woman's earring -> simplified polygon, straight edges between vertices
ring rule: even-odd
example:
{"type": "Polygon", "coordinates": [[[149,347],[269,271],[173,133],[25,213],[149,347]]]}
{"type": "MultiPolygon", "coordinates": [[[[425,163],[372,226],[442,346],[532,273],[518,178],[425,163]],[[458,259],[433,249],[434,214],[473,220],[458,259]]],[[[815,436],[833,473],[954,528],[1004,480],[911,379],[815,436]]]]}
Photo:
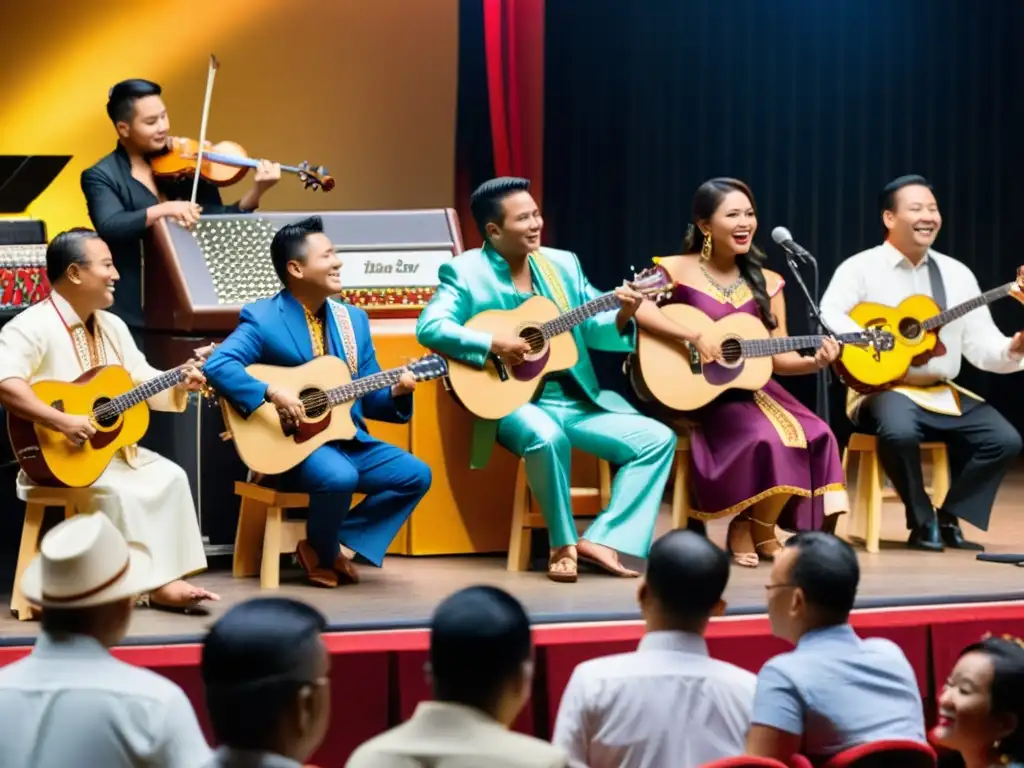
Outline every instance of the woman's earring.
{"type": "Polygon", "coordinates": [[[700,257],[704,261],[710,261],[712,254],[712,238],[710,232],[704,234],[704,239],[700,257]]]}

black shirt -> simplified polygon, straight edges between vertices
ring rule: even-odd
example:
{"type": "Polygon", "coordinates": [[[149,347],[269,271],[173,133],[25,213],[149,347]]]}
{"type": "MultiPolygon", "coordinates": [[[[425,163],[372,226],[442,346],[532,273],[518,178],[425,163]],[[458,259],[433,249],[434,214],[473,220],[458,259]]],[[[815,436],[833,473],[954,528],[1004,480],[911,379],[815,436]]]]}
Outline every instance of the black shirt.
{"type": "MultiPolygon", "coordinates": [[[[142,244],[146,229],[146,209],[161,202],[147,187],[132,176],[130,160],[126,150],[119,143],[117,149],[81,173],[81,185],[93,226],[110,248],[120,277],[112,310],[131,327],[141,328],[145,325],[142,308],[142,244]]],[[[197,203],[203,208],[203,214],[222,214],[243,213],[238,204],[224,205],[218,187],[201,178],[197,190],[197,203]]],[[[156,178],[157,187],[167,200],[187,200],[191,198],[192,180],[156,178]]]]}

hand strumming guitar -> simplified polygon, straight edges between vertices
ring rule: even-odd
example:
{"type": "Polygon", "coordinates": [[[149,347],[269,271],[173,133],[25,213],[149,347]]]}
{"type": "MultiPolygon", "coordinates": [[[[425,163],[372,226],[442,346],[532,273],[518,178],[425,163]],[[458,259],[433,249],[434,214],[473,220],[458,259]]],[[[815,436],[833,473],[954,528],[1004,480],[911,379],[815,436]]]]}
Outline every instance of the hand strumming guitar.
{"type": "Polygon", "coordinates": [[[270,389],[267,394],[268,400],[277,408],[280,418],[284,421],[296,426],[305,414],[304,406],[301,400],[293,393],[283,388],[270,389]]]}
{"type": "Polygon", "coordinates": [[[523,358],[530,350],[529,344],[523,339],[517,336],[499,335],[495,335],[492,339],[491,347],[490,351],[498,356],[508,365],[517,365],[522,362],[523,358]]]}
{"type": "Polygon", "coordinates": [[[96,428],[88,416],[82,415],[62,414],[61,418],[54,423],[53,427],[60,432],[73,444],[81,446],[97,432],[96,428]]]}
{"type": "Polygon", "coordinates": [[[721,347],[718,343],[706,341],[699,333],[694,337],[686,341],[694,347],[700,355],[702,363],[708,363],[720,360],[722,359],[722,352],[721,347]]]}

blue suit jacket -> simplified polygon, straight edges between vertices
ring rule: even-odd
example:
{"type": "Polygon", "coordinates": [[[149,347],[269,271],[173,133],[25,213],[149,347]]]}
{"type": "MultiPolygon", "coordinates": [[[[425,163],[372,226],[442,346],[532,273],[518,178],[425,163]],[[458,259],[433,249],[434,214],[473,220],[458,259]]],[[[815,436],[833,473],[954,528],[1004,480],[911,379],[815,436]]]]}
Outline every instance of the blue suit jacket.
{"type": "MultiPolygon", "coordinates": [[[[268,385],[249,375],[245,370],[247,366],[258,363],[286,367],[297,366],[313,360],[312,343],[301,304],[285,289],[271,298],[259,300],[243,308],[238,326],[214,352],[205,365],[203,371],[210,385],[245,418],[263,404],[268,385]]],[[[401,423],[408,422],[412,412],[412,394],[393,398],[389,387],[365,395],[354,402],[351,413],[357,427],[357,440],[370,440],[364,419],[401,423]]],[[[380,371],[370,331],[369,319],[365,311],[351,305],[346,305],[353,329],[359,358],[356,378],[362,378],[380,371]]],[[[346,360],[340,333],[329,306],[326,310],[327,324],[328,352],[346,360]]]]}

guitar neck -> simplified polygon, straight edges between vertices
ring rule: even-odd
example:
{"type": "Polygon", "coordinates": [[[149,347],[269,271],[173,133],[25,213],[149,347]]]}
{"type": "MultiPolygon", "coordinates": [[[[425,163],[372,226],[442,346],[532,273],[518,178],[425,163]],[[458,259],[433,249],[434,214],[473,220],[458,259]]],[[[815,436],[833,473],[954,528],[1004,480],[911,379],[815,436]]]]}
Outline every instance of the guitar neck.
{"type": "Polygon", "coordinates": [[[615,293],[607,293],[589,301],[582,305],[544,324],[541,329],[545,338],[550,338],[568,332],[589,318],[606,311],[616,309],[620,306],[620,302],[615,293]]]}
{"type": "MultiPolygon", "coordinates": [[[[217,153],[203,152],[203,159],[225,165],[236,167],[258,168],[260,161],[252,158],[244,157],[239,157],[217,153]]],[[[283,172],[300,173],[303,169],[293,166],[280,165],[283,172]]]]}
{"type": "Polygon", "coordinates": [[[114,398],[105,404],[98,407],[107,411],[111,409],[118,414],[122,413],[152,397],[180,383],[183,378],[183,365],[163,373],[114,398]]]}
{"type": "Polygon", "coordinates": [[[329,407],[334,407],[343,403],[351,401],[370,393],[396,384],[406,369],[401,367],[377,373],[331,389],[326,391],[329,407]]]}
{"type": "MultiPolygon", "coordinates": [[[[772,356],[790,351],[806,349],[816,349],[827,336],[821,335],[806,335],[802,336],[772,337],[767,339],[749,340],[740,340],[740,347],[743,357],[748,358],[772,356]]],[[[852,333],[840,334],[835,338],[841,343],[854,343],[863,342],[863,335],[857,331],[852,333]]]]}
{"type": "Polygon", "coordinates": [[[1011,282],[986,292],[976,297],[954,307],[944,311],[937,315],[924,321],[921,326],[927,331],[934,330],[976,309],[994,302],[1009,295],[1016,283],[1011,282]]]}

